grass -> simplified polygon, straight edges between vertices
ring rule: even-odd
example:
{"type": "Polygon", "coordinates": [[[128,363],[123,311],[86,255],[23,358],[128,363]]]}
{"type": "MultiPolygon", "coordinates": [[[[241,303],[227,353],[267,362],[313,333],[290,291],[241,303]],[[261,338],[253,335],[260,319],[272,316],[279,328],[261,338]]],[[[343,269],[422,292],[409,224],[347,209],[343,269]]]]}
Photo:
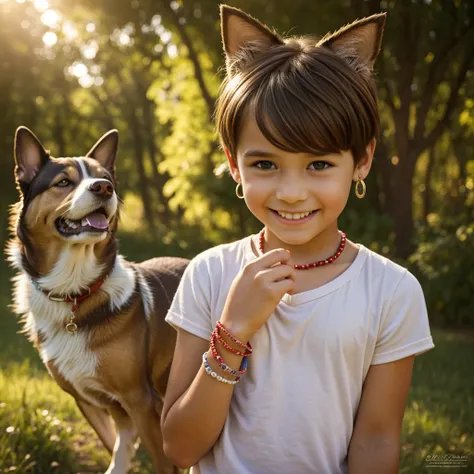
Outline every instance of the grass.
{"type": "MultiPolygon", "coordinates": [[[[0,288],[0,304],[3,310],[0,319],[0,472],[49,474],[96,473],[105,471],[109,461],[109,456],[79,412],[72,397],[61,391],[48,374],[34,349],[24,336],[17,333],[20,328],[14,315],[7,309],[10,299],[9,271],[4,265],[0,273],[3,284],[0,288]]],[[[474,442],[472,430],[474,423],[474,381],[471,362],[474,358],[474,333],[433,330],[436,348],[416,359],[412,383],[403,424],[400,474],[431,474],[443,472],[468,474],[474,471],[474,442]],[[428,456],[444,455],[455,453],[466,458],[463,467],[438,467],[426,460],[428,456]]],[[[145,244],[125,234],[121,239],[123,252],[128,258],[137,260],[160,254],[184,254],[177,249],[157,248],[156,243],[145,244]]],[[[149,461],[143,450],[139,450],[132,472],[144,474],[152,472],[149,461]]]]}

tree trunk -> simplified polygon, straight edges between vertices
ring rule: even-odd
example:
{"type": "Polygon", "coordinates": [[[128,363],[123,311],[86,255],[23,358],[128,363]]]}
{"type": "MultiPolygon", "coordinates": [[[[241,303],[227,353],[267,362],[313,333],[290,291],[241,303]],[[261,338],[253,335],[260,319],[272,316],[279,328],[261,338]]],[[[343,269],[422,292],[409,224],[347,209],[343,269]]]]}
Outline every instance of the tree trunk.
{"type": "Polygon", "coordinates": [[[134,111],[135,107],[131,107],[132,112],[129,115],[134,145],[136,162],[139,176],[139,190],[143,205],[144,213],[147,225],[151,233],[154,235],[156,234],[156,229],[153,212],[151,204],[151,199],[149,187],[144,165],[144,153],[143,144],[140,127],[138,120],[134,111]]]}
{"type": "Polygon", "coordinates": [[[413,205],[413,182],[416,160],[417,156],[413,153],[408,152],[406,156],[398,158],[401,160],[395,168],[396,186],[393,190],[391,198],[395,230],[396,235],[395,240],[396,250],[395,255],[400,258],[406,259],[411,254],[415,247],[415,244],[413,240],[414,234],[413,205]]]}
{"type": "Polygon", "coordinates": [[[471,157],[468,149],[462,139],[457,133],[452,133],[451,140],[452,148],[454,152],[454,156],[458,164],[459,170],[459,186],[462,190],[460,193],[462,196],[461,204],[468,212],[470,207],[474,211],[474,207],[468,205],[468,200],[470,192],[466,187],[467,181],[469,175],[467,167],[469,161],[471,157]]]}
{"type": "Polygon", "coordinates": [[[427,217],[430,212],[431,208],[431,183],[432,175],[436,157],[435,153],[435,147],[432,147],[429,151],[428,156],[428,160],[426,172],[425,177],[425,188],[423,198],[423,218],[426,223],[427,221],[427,217]]]}
{"type": "Polygon", "coordinates": [[[157,159],[157,151],[155,143],[155,123],[153,111],[154,103],[149,100],[145,94],[143,97],[143,105],[144,113],[143,115],[145,128],[146,142],[149,159],[151,163],[152,173],[154,185],[162,208],[159,212],[161,222],[166,226],[170,225],[171,214],[167,197],[163,194],[163,188],[167,180],[166,177],[159,173],[157,159]]]}
{"type": "Polygon", "coordinates": [[[392,209],[393,209],[391,197],[392,196],[393,176],[393,167],[387,145],[384,140],[379,140],[377,143],[372,166],[374,174],[375,173],[378,186],[378,196],[377,194],[378,207],[381,212],[386,212],[393,215],[392,209]]]}

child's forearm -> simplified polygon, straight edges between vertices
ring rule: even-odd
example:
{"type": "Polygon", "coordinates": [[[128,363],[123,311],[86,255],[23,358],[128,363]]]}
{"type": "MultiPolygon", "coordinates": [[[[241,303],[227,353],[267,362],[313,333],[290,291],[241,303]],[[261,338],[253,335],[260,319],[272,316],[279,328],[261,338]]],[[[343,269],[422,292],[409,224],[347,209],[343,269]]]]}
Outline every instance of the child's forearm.
{"type": "Polygon", "coordinates": [[[400,450],[400,444],[399,440],[388,439],[375,437],[374,438],[352,439],[348,452],[348,474],[398,474],[400,450]]]}
{"type": "MultiPolygon", "coordinates": [[[[194,465],[210,450],[217,440],[221,432],[227,417],[234,386],[219,381],[207,374],[202,364],[195,378],[189,387],[172,406],[167,414],[162,426],[165,453],[178,467],[185,468],[194,465]]],[[[210,349],[208,355],[208,361],[213,370],[219,375],[229,380],[235,380],[235,377],[221,369],[216,361],[212,357],[210,349]]],[[[235,369],[240,367],[242,357],[226,351],[225,356],[225,363],[235,369]]]]}

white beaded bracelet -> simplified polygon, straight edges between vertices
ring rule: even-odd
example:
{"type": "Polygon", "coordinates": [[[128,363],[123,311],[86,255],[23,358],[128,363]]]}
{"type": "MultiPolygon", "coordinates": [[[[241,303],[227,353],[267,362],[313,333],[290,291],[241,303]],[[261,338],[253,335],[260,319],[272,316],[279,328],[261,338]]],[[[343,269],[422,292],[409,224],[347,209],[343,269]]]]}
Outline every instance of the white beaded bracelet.
{"type": "Polygon", "coordinates": [[[207,352],[208,351],[204,352],[202,358],[202,362],[205,368],[206,373],[216,379],[220,382],[225,383],[232,385],[236,385],[240,381],[240,377],[239,377],[235,380],[230,380],[223,377],[219,375],[214,371],[212,369],[207,360],[207,352]]]}

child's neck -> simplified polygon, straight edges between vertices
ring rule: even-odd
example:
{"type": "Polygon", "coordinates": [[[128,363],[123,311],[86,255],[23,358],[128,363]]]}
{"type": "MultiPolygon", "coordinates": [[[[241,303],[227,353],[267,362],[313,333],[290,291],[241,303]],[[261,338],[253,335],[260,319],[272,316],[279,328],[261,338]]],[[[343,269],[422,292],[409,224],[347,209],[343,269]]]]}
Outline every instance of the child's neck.
{"type": "Polygon", "coordinates": [[[292,259],[294,264],[300,265],[326,259],[333,255],[337,250],[340,244],[341,238],[338,230],[337,223],[332,226],[327,228],[310,241],[301,245],[291,245],[281,240],[266,227],[265,234],[264,249],[265,253],[273,249],[279,248],[283,248],[291,252],[292,259]]]}

